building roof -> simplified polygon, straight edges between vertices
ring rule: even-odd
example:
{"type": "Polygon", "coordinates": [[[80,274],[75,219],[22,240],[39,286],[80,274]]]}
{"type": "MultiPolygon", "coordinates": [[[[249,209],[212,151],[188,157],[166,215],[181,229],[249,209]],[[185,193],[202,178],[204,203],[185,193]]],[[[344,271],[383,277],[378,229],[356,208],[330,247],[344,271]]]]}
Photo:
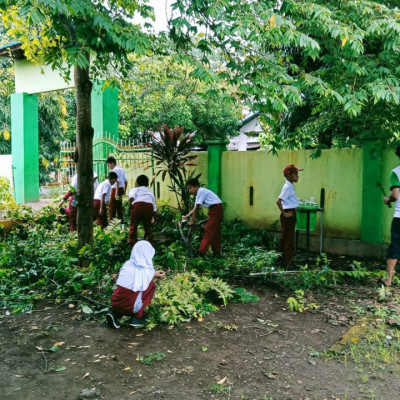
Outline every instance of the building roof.
{"type": "Polygon", "coordinates": [[[25,58],[24,52],[22,48],[21,47],[22,43],[18,41],[14,41],[12,42],[2,46],[0,46],[0,57],[10,58],[23,59],[25,58]]]}
{"type": "Polygon", "coordinates": [[[254,112],[256,113],[251,113],[243,119],[242,120],[241,127],[245,125],[253,120],[257,118],[261,115],[261,112],[254,112]]]}

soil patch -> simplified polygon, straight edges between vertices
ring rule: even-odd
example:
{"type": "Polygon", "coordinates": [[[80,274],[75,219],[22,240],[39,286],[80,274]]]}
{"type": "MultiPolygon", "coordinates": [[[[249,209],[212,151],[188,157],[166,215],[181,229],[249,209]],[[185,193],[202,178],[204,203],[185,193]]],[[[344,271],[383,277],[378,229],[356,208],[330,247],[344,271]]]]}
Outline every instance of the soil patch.
{"type": "Polygon", "coordinates": [[[9,400],[94,398],[101,399],[236,399],[278,400],[285,399],[369,399],[390,400],[398,398],[399,389],[398,366],[390,366],[374,372],[360,371],[359,366],[340,357],[328,359],[320,354],[332,346],[357,321],[357,316],[349,313],[349,299],[360,305],[371,300],[377,294],[374,287],[344,287],[341,293],[317,294],[311,300],[320,305],[319,310],[299,313],[289,311],[286,301],[290,294],[277,291],[273,288],[254,286],[247,289],[260,297],[260,302],[247,304],[230,304],[200,321],[193,321],[174,328],[160,327],[148,332],[124,326],[117,330],[110,330],[104,322],[86,321],[83,314],[65,305],[56,305],[51,302],[41,302],[31,314],[3,316],[0,320],[0,338],[2,351],[0,357],[0,398],[9,400]],[[152,366],[142,363],[157,358],[152,366]]]}

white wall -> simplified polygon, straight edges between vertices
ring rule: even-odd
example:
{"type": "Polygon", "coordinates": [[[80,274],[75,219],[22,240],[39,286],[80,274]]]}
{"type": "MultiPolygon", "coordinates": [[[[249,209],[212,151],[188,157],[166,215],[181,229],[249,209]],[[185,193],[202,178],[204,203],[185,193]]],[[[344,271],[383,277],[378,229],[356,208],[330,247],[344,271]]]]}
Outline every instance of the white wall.
{"type": "Polygon", "coordinates": [[[13,186],[12,173],[12,156],[10,155],[0,155],[0,176],[3,176],[9,179],[11,186],[12,188],[13,186]]]}
{"type": "Polygon", "coordinates": [[[52,70],[50,66],[36,65],[27,60],[14,60],[15,78],[15,93],[26,93],[31,94],[63,89],[74,87],[74,79],[73,68],[71,68],[70,74],[71,80],[67,82],[64,79],[57,70],[52,70]]]}

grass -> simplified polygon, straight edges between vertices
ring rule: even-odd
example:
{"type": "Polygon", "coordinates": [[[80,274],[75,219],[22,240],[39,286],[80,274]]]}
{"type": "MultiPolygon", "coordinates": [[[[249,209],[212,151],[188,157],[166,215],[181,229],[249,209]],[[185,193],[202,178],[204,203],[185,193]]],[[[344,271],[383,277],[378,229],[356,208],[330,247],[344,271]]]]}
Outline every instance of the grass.
{"type": "Polygon", "coordinates": [[[163,353],[151,352],[140,357],[139,360],[142,363],[148,365],[154,365],[156,360],[157,362],[165,357],[165,354],[163,353]]]}
{"type": "Polygon", "coordinates": [[[231,385],[229,384],[224,383],[222,384],[216,383],[210,387],[210,392],[214,394],[225,395],[226,395],[230,392],[231,388],[231,385]]]}

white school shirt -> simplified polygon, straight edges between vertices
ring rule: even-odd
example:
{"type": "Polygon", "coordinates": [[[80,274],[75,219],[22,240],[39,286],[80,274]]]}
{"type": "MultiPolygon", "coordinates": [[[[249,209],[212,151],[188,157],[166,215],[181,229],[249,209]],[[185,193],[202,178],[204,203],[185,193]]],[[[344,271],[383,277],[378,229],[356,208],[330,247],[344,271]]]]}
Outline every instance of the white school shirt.
{"type": "MultiPolygon", "coordinates": [[[[117,164],[112,171],[116,173],[118,177],[117,179],[119,184],[119,188],[123,188],[125,187],[125,183],[127,180],[125,175],[125,171],[120,167],[117,164]]],[[[116,181],[112,187],[112,188],[116,188],[116,181]]]]}
{"type": "MultiPolygon", "coordinates": [[[[400,187],[400,166],[398,166],[391,171],[390,176],[390,191],[394,188],[400,187]]],[[[395,203],[394,208],[394,218],[400,218],[400,195],[398,199],[395,203]]]]}
{"type": "MultiPolygon", "coordinates": [[[[78,183],[77,174],[76,174],[71,178],[70,185],[70,186],[74,187],[76,192],[78,189],[78,183]]],[[[99,184],[98,180],[96,179],[94,182],[94,194],[99,184]]],[[[94,175],[93,173],[94,177],[95,177],[95,172],[94,175]]],[[[97,173],[96,176],[97,178],[97,173]]]]}
{"type": "Polygon", "coordinates": [[[215,204],[221,204],[222,202],[221,200],[215,193],[208,189],[204,188],[199,188],[197,192],[196,197],[195,203],[207,208],[215,204]]]}
{"type": "Polygon", "coordinates": [[[153,204],[153,211],[156,212],[157,208],[155,198],[153,193],[148,187],[144,186],[139,186],[141,187],[136,187],[130,190],[128,196],[129,199],[133,198],[134,199],[131,204],[133,205],[134,203],[141,202],[149,203],[153,204]]]}
{"type": "Polygon", "coordinates": [[[293,184],[287,180],[286,181],[279,196],[279,197],[282,201],[282,207],[284,210],[297,208],[299,204],[298,201],[293,184]]]}
{"type": "Polygon", "coordinates": [[[104,193],[106,194],[105,198],[105,202],[108,202],[110,195],[111,189],[111,185],[108,179],[106,179],[106,180],[100,183],[97,188],[94,195],[94,200],[101,200],[104,193]]]}

